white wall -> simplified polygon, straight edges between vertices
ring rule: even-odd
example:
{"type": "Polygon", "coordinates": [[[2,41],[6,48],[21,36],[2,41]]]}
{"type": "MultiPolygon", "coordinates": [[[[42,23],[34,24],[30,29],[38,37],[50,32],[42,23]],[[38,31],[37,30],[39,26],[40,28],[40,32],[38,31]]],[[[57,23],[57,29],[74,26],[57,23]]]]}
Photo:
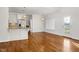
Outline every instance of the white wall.
{"type": "Polygon", "coordinates": [[[9,34],[7,34],[8,28],[8,16],[9,12],[8,14],[8,8],[6,7],[0,7],[0,41],[6,39],[8,39],[7,35],[9,34]]]}
{"type": "MultiPolygon", "coordinates": [[[[47,32],[54,33],[59,35],[63,35],[67,36],[72,38],[79,39],[79,8],[74,7],[76,8],[71,8],[65,7],[67,8],[60,8],[62,9],[57,12],[53,12],[55,13],[48,15],[48,17],[46,17],[46,19],[45,24],[48,25],[49,23],[47,21],[55,20],[55,29],[52,30],[50,29],[45,28],[46,33],[47,32]],[[70,28],[70,34],[66,35],[65,35],[64,30],[64,17],[66,17],[67,16],[71,16],[71,28],[70,26],[71,30],[70,28]]],[[[51,28],[53,26],[51,22],[51,28]]],[[[47,26],[46,25],[46,27],[47,27],[47,26]]]]}
{"type": "Polygon", "coordinates": [[[8,28],[8,8],[0,7],[0,33],[6,32],[8,28]]]}
{"type": "Polygon", "coordinates": [[[44,23],[43,16],[41,15],[32,15],[31,24],[31,28],[32,32],[43,32],[44,30],[44,23]]]}

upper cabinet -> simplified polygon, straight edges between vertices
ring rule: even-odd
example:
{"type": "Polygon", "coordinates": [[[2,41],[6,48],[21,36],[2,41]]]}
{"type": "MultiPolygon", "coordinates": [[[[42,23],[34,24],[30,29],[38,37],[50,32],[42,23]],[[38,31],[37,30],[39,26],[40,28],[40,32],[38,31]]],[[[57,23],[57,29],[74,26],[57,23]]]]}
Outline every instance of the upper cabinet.
{"type": "Polygon", "coordinates": [[[20,28],[18,29],[23,29],[27,28],[27,25],[29,28],[29,16],[25,14],[21,13],[9,13],[9,18],[8,22],[9,24],[9,28],[14,29],[18,28],[16,29],[20,28]]]}
{"type": "Polygon", "coordinates": [[[17,17],[16,13],[9,13],[9,23],[13,23],[13,22],[17,23],[17,19],[16,21],[17,17]]]}
{"type": "Polygon", "coordinates": [[[22,19],[26,20],[26,15],[24,14],[17,14],[17,19],[22,19]]]}

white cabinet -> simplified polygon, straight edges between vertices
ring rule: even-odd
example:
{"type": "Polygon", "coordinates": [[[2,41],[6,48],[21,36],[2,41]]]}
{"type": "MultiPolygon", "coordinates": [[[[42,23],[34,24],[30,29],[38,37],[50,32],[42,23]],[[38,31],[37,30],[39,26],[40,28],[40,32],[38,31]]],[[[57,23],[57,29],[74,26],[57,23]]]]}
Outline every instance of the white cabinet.
{"type": "Polygon", "coordinates": [[[26,15],[24,14],[22,14],[18,13],[17,15],[17,19],[26,19],[26,15]]]}
{"type": "Polygon", "coordinates": [[[15,13],[9,13],[9,23],[14,23],[12,22],[17,23],[17,14],[15,13]]]}
{"type": "Polygon", "coordinates": [[[15,40],[19,40],[28,39],[28,29],[12,29],[14,30],[10,29],[9,32],[9,39],[15,40]]]}

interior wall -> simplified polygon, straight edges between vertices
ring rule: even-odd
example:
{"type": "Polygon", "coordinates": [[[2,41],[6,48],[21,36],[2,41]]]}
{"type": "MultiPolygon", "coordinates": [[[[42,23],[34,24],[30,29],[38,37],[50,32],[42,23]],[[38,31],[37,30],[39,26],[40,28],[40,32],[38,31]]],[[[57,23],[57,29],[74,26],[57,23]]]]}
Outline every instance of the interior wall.
{"type": "Polygon", "coordinates": [[[7,35],[9,34],[7,34],[8,28],[8,16],[9,18],[8,13],[9,15],[8,11],[8,7],[0,7],[0,41],[6,39],[8,39],[7,35]]]}
{"type": "Polygon", "coordinates": [[[78,27],[79,23],[79,8],[77,7],[72,7],[74,8],[68,7],[63,7],[65,8],[61,8],[61,10],[57,11],[52,14],[48,15],[46,18],[45,25],[49,25],[49,23],[51,23],[51,28],[53,25],[52,26],[53,21],[52,23],[50,22],[47,21],[55,20],[55,26],[54,24],[55,28],[56,29],[47,29],[47,26],[45,26],[45,31],[47,32],[56,34],[66,36],[77,39],[79,39],[79,25],[78,27]],[[64,17],[66,17],[69,16],[71,17],[71,21],[70,25],[71,23],[70,30],[70,34],[65,35],[64,30],[64,17]]]}
{"type": "Polygon", "coordinates": [[[44,23],[43,16],[41,15],[34,14],[33,16],[32,14],[31,25],[31,31],[34,32],[43,32],[44,30],[44,23]]]}

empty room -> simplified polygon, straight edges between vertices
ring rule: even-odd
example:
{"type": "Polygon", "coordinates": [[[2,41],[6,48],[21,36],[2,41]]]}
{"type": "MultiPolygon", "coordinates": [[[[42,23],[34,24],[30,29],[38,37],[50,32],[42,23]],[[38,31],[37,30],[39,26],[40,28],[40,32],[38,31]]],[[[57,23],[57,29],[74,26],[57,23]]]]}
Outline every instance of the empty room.
{"type": "Polygon", "coordinates": [[[79,52],[79,7],[0,7],[0,52],[79,52]]]}

